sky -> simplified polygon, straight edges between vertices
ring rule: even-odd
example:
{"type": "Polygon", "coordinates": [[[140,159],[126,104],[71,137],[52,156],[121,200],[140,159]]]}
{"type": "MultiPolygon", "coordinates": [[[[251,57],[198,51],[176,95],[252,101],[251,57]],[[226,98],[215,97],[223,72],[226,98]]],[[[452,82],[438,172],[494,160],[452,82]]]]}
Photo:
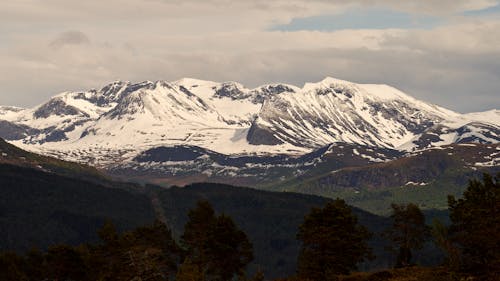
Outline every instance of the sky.
{"type": "Polygon", "coordinates": [[[411,1],[389,0],[98,0],[75,1],[71,0],[18,0],[1,2],[0,9],[0,105],[32,107],[61,92],[99,88],[110,82],[118,80],[135,82],[160,80],[173,81],[186,77],[217,81],[237,81],[250,88],[265,84],[280,82],[301,86],[306,82],[317,82],[328,76],[355,82],[389,84],[417,98],[460,112],[473,112],[500,108],[500,0],[427,0],[411,1]]]}

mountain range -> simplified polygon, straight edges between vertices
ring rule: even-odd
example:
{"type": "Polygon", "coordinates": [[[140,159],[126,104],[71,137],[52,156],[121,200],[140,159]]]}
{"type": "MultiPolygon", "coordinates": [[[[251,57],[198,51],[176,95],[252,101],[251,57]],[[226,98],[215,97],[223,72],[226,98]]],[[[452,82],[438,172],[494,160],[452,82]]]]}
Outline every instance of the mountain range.
{"type": "Polygon", "coordinates": [[[331,190],[337,188],[384,188],[427,184],[450,168],[471,172],[486,169],[494,172],[500,165],[500,110],[462,114],[418,100],[388,85],[359,84],[332,78],[326,78],[318,83],[306,83],[302,88],[285,84],[272,84],[249,89],[236,82],[221,83],[191,79],[135,83],[116,81],[99,89],[60,93],[43,104],[27,109],[8,106],[0,106],[0,136],[19,147],[45,155],[92,165],[105,170],[111,175],[142,181],[169,185],[203,181],[210,181],[261,187],[276,190],[291,190],[312,193],[311,185],[331,190]],[[405,159],[404,163],[419,163],[425,166],[416,173],[411,168],[419,165],[407,165],[402,177],[392,177],[386,172],[374,172],[397,166],[405,159]],[[435,164],[436,154],[443,160],[438,173],[426,171],[425,164],[435,164]],[[361,172],[364,176],[353,180],[361,172]]]}

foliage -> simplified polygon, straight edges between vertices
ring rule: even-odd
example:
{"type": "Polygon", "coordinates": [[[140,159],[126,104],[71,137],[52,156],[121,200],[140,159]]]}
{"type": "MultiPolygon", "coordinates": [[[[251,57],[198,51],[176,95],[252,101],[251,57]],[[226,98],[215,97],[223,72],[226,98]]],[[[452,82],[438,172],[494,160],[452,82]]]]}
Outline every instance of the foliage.
{"type": "MultiPolygon", "coordinates": [[[[163,189],[155,185],[142,190],[132,184],[114,183],[111,188],[82,180],[6,164],[0,164],[0,246],[0,251],[12,250],[18,253],[24,253],[34,246],[44,251],[53,244],[77,245],[83,243],[96,243],[100,241],[97,231],[107,219],[113,222],[116,234],[152,222],[156,216],[154,210],[164,212],[175,238],[179,238],[188,219],[187,212],[201,199],[208,199],[218,213],[224,213],[231,216],[239,227],[246,233],[253,246],[255,258],[248,268],[250,275],[260,267],[268,279],[291,274],[295,271],[296,258],[299,252],[300,244],[295,238],[296,230],[311,207],[323,206],[328,199],[314,196],[291,193],[278,193],[225,185],[204,183],[178,188],[163,189]],[[143,191],[156,195],[160,204],[154,209],[148,194],[143,191]]],[[[387,219],[353,208],[361,223],[377,233],[388,223],[387,219]]],[[[380,238],[374,237],[370,244],[382,257],[384,253],[380,238]]],[[[375,261],[378,267],[387,265],[383,258],[375,261]]],[[[375,265],[361,265],[365,271],[375,265]]]]}
{"type": "Polygon", "coordinates": [[[100,275],[109,278],[123,280],[131,280],[138,277],[144,280],[164,280],[170,276],[174,276],[177,271],[177,264],[179,263],[181,250],[173,238],[169,229],[162,223],[158,221],[149,226],[140,227],[118,236],[114,235],[112,227],[106,226],[100,231],[100,235],[104,238],[102,245],[93,249],[94,256],[99,260],[103,266],[100,275]]]}
{"type": "Polygon", "coordinates": [[[457,270],[459,266],[460,258],[459,254],[459,250],[453,243],[450,239],[449,228],[445,225],[438,219],[434,219],[432,225],[431,232],[433,239],[434,243],[444,252],[445,252],[447,256],[445,262],[448,267],[453,270],[457,270]]]}
{"type": "Polygon", "coordinates": [[[450,227],[450,233],[452,241],[458,245],[461,252],[461,269],[474,274],[493,273],[500,274],[500,173],[493,177],[485,173],[482,181],[474,179],[470,181],[468,186],[461,199],[456,199],[452,196],[449,197],[449,202],[450,216],[452,223],[450,227]]]}
{"type": "Polygon", "coordinates": [[[148,197],[137,192],[108,187],[78,179],[65,177],[28,168],[4,164],[0,164],[0,250],[10,250],[18,252],[25,252],[34,246],[44,250],[54,244],[62,244],[77,245],[83,242],[99,242],[97,231],[107,219],[111,220],[119,231],[128,230],[152,222],[155,218],[153,208],[148,197]]]}
{"type": "Polygon", "coordinates": [[[87,270],[82,257],[78,251],[72,247],[67,245],[57,245],[49,247],[49,248],[45,257],[48,278],[54,280],[60,279],[65,280],[86,280],[87,270]]]}
{"type": "Polygon", "coordinates": [[[264,273],[259,269],[250,280],[251,281],[264,281],[265,279],[264,273]]]}
{"type": "Polygon", "coordinates": [[[200,281],[204,280],[203,272],[201,272],[200,267],[192,262],[189,258],[186,258],[184,262],[180,265],[175,279],[177,281],[200,281]]]}
{"type": "Polygon", "coordinates": [[[207,245],[208,241],[208,233],[210,233],[217,219],[215,215],[215,212],[208,201],[199,201],[195,209],[190,209],[188,215],[189,219],[184,228],[184,232],[181,238],[181,244],[186,248],[189,253],[189,260],[201,268],[209,262],[207,245]]]}
{"type": "Polygon", "coordinates": [[[230,280],[236,275],[243,275],[245,266],[253,259],[253,251],[252,246],[244,232],[238,229],[233,220],[229,217],[223,214],[217,217],[215,216],[215,212],[208,201],[199,201],[196,208],[189,211],[189,220],[186,224],[184,233],[182,236],[182,244],[187,247],[188,257],[205,275],[205,280],[230,280]]]}
{"type": "MultiPolygon", "coordinates": [[[[174,187],[167,189],[160,189],[154,185],[149,188],[156,190],[170,224],[177,238],[181,236],[184,226],[189,220],[187,213],[200,200],[208,200],[212,205],[216,213],[223,213],[231,216],[235,222],[247,235],[253,246],[255,259],[247,268],[250,275],[261,269],[268,280],[289,275],[296,273],[296,266],[301,244],[296,238],[297,229],[303,221],[306,214],[314,207],[323,207],[331,200],[321,197],[288,192],[283,193],[264,191],[253,189],[213,183],[199,183],[180,188],[174,187]]],[[[391,257],[384,249],[388,242],[379,235],[374,235],[368,243],[378,258],[358,265],[360,270],[371,270],[392,265],[391,257]]],[[[359,219],[359,223],[374,233],[381,233],[390,223],[388,218],[377,216],[356,208],[352,208],[352,212],[359,219]]]]}
{"type": "Polygon", "coordinates": [[[302,241],[302,247],[299,255],[297,268],[298,276],[303,278],[307,277],[313,280],[329,280],[334,274],[347,273],[356,268],[357,263],[361,262],[371,256],[371,249],[368,247],[367,242],[371,235],[365,227],[358,225],[356,216],[352,214],[350,207],[342,200],[338,199],[332,202],[328,202],[324,208],[313,208],[309,214],[305,217],[304,222],[300,225],[297,238],[302,241]]]}
{"type": "Polygon", "coordinates": [[[13,253],[4,253],[0,255],[0,280],[79,280],[83,281],[98,280],[167,280],[175,275],[179,260],[180,250],[165,225],[157,221],[152,225],[138,228],[120,235],[116,233],[114,227],[108,223],[98,232],[104,239],[101,244],[91,245],[82,245],[75,247],[67,245],[53,245],[44,253],[33,250],[23,257],[13,253]]]}
{"type": "Polygon", "coordinates": [[[411,255],[412,250],[421,249],[428,237],[429,233],[429,229],[425,222],[425,216],[417,205],[411,203],[407,204],[392,204],[392,213],[391,218],[393,222],[392,226],[388,229],[386,233],[391,240],[395,243],[398,249],[398,254],[396,262],[396,267],[403,267],[411,265],[412,253],[411,255]]]}

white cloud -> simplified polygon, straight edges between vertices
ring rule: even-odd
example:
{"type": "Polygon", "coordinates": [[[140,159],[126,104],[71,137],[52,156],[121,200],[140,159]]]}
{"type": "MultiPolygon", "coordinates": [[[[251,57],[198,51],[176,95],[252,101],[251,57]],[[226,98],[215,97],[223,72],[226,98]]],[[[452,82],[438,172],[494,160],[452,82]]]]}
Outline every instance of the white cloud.
{"type": "Polygon", "coordinates": [[[479,9],[494,5],[497,1],[482,0],[478,1],[453,0],[431,1],[362,0],[352,1],[350,5],[370,6],[380,5],[414,13],[448,14],[450,20],[448,24],[429,30],[344,30],[333,32],[301,31],[295,32],[266,31],[272,24],[285,23],[293,18],[328,13],[339,13],[348,8],[343,1],[312,0],[240,1],[219,0],[195,1],[146,0],[140,1],[123,0],[99,1],[28,0],[5,2],[0,10],[0,31],[6,40],[0,44],[0,104],[33,105],[60,91],[93,88],[117,79],[134,81],[163,79],[173,80],[186,76],[214,80],[236,80],[250,86],[271,82],[286,82],[299,85],[307,81],[319,80],[328,75],[360,82],[375,82],[392,84],[418,97],[460,110],[470,111],[500,106],[496,90],[500,85],[496,78],[500,72],[500,24],[497,20],[467,19],[452,14],[471,9],[479,9]],[[464,100],[472,91],[478,96],[473,102],[464,100]]]}

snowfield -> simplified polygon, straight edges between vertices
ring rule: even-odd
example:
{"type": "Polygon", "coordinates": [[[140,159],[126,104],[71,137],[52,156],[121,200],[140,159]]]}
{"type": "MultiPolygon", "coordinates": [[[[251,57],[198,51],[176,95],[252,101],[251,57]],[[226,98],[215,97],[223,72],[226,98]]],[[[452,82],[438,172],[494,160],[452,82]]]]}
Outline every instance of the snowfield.
{"type": "MultiPolygon", "coordinates": [[[[327,78],[317,83],[307,83],[301,88],[292,85],[280,84],[264,85],[251,90],[236,82],[221,83],[187,78],[172,82],[160,81],[135,83],[116,81],[100,89],[81,92],[65,92],[55,96],[47,102],[33,108],[24,109],[0,105],[0,136],[25,149],[70,160],[103,166],[130,161],[142,151],[161,146],[190,145],[227,155],[271,155],[280,154],[299,156],[333,143],[355,144],[409,152],[456,143],[498,143],[500,139],[500,110],[495,109],[487,112],[460,114],[435,105],[420,101],[388,85],[359,84],[332,78],[327,78]]],[[[366,154],[364,158],[379,162],[384,160],[366,154]]]]}

